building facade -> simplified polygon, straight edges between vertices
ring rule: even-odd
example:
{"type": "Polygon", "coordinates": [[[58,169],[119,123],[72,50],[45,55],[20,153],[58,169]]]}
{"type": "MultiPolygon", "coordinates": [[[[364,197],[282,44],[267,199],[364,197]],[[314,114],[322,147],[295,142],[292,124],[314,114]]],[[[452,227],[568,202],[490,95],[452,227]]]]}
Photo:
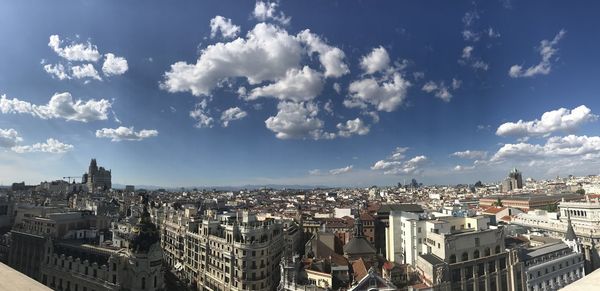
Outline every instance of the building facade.
{"type": "Polygon", "coordinates": [[[112,188],[111,176],[112,174],[110,170],[107,170],[103,167],[98,167],[96,159],[92,159],[89,166],[88,172],[82,176],[82,183],[87,185],[88,191],[92,192],[101,191],[107,190],[112,188]]]}

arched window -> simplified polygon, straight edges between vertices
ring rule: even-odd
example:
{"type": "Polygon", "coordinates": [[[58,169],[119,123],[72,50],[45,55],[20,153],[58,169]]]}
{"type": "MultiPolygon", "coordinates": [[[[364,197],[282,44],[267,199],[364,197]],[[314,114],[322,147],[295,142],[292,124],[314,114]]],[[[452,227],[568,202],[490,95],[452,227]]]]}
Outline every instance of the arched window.
{"type": "Polygon", "coordinates": [[[476,259],[480,257],[480,253],[479,250],[475,250],[473,254],[473,258],[476,259]]]}
{"type": "Polygon", "coordinates": [[[456,263],[456,255],[452,254],[449,259],[449,263],[456,263]]]}
{"type": "Polygon", "coordinates": [[[488,246],[486,249],[485,247],[484,255],[486,256],[490,256],[491,252],[490,248],[488,246]]]}
{"type": "Polygon", "coordinates": [[[500,246],[498,246],[500,245],[496,246],[495,250],[495,254],[499,254],[500,252],[500,246]]]}
{"type": "Polygon", "coordinates": [[[468,259],[468,254],[469,253],[465,252],[462,254],[461,261],[467,261],[468,259]]]}
{"type": "Polygon", "coordinates": [[[141,289],[144,290],[145,290],[146,281],[144,276],[143,278],[142,276],[141,281],[141,289]]]}

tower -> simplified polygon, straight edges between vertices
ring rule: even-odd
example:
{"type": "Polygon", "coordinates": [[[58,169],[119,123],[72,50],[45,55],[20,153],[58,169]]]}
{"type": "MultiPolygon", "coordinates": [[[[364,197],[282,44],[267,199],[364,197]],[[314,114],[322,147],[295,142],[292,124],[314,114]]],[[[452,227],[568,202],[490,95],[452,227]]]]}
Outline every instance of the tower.
{"type": "Polygon", "coordinates": [[[566,214],[567,212],[567,228],[564,239],[563,238],[564,243],[568,245],[574,252],[578,253],[582,253],[582,247],[579,241],[578,240],[572,225],[570,217],[570,213],[568,209],[567,208],[566,214]]]}

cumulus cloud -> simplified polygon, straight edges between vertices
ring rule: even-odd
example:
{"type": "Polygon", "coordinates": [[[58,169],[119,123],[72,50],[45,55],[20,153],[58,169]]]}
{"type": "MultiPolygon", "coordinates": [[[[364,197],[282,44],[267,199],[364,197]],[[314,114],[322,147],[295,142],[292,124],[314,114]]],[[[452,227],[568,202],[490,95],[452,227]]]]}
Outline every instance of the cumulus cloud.
{"type": "Polygon", "coordinates": [[[600,157],[600,136],[583,136],[570,135],[562,137],[550,137],[544,145],[526,143],[506,144],[501,147],[494,155],[490,161],[519,160],[534,160],[538,159],[543,160],[549,159],[566,158],[596,159],[600,157]]]}
{"type": "Polygon", "coordinates": [[[421,173],[423,171],[422,167],[427,163],[428,159],[426,156],[422,155],[416,156],[410,159],[405,160],[405,154],[408,148],[404,147],[397,147],[389,158],[384,160],[380,160],[375,163],[371,168],[373,170],[382,171],[386,175],[392,175],[415,174],[421,173]]]}
{"type": "Polygon", "coordinates": [[[72,75],[73,78],[78,79],[90,78],[98,80],[102,80],[98,72],[93,66],[92,64],[88,63],[89,64],[76,65],[71,67],[72,75]]]}
{"type": "Polygon", "coordinates": [[[554,57],[558,51],[557,45],[559,41],[563,38],[566,32],[563,28],[552,40],[542,40],[539,47],[537,49],[542,59],[538,64],[525,69],[520,65],[513,65],[509,70],[509,76],[514,78],[523,77],[532,77],[538,75],[546,75],[551,72],[552,64],[554,57]]]}
{"type": "Polygon", "coordinates": [[[434,97],[435,96],[446,102],[449,102],[453,96],[450,90],[455,90],[459,88],[462,84],[462,80],[453,79],[450,87],[447,86],[444,81],[439,82],[437,83],[433,81],[429,81],[422,86],[422,90],[428,93],[434,93],[434,97]]]}
{"type": "Polygon", "coordinates": [[[232,22],[232,20],[219,15],[218,15],[211,19],[210,22],[211,34],[211,38],[215,38],[219,32],[225,38],[236,38],[240,31],[240,26],[234,25],[232,22]]]}
{"type": "Polygon", "coordinates": [[[103,128],[96,131],[96,137],[101,138],[110,138],[112,142],[125,141],[140,141],[147,138],[154,137],[158,135],[158,131],[153,129],[152,130],[144,129],[136,132],[133,127],[125,127],[121,126],[117,128],[103,128]]]}
{"type": "Polygon", "coordinates": [[[48,46],[61,57],[69,61],[87,61],[96,62],[101,56],[96,46],[92,44],[88,41],[87,43],[72,43],[63,47],[60,46],[63,42],[58,35],[50,35],[48,46]]]}
{"type": "Polygon", "coordinates": [[[366,74],[372,74],[380,71],[384,71],[389,68],[390,58],[386,49],[380,46],[380,47],[374,49],[368,54],[362,57],[360,61],[360,65],[363,70],[366,74]]]}
{"type": "Polygon", "coordinates": [[[11,148],[14,152],[19,153],[31,153],[35,152],[54,153],[58,154],[59,153],[64,153],[71,150],[75,147],[69,144],[63,143],[53,138],[49,138],[43,143],[36,143],[32,145],[24,145],[22,146],[18,145],[11,148]]]}
{"type": "Polygon", "coordinates": [[[257,20],[262,21],[274,20],[280,23],[286,25],[290,23],[291,17],[287,17],[283,12],[277,12],[278,4],[277,2],[272,2],[256,1],[255,7],[253,11],[253,15],[257,20]]]}
{"type": "Polygon", "coordinates": [[[297,102],[313,100],[322,90],[324,82],[320,73],[313,70],[306,65],[302,70],[294,69],[288,70],[282,79],[274,83],[253,89],[247,97],[248,100],[254,100],[262,96],[270,96],[275,97],[281,100],[288,100],[297,102]]]}
{"type": "Polygon", "coordinates": [[[11,129],[0,129],[0,148],[10,148],[17,145],[18,143],[22,141],[22,139],[18,133],[15,129],[9,128],[11,129]]]}
{"type": "Polygon", "coordinates": [[[344,106],[351,108],[355,108],[356,107],[366,109],[370,105],[374,106],[378,111],[392,112],[402,104],[406,97],[408,88],[412,85],[410,82],[402,77],[399,73],[395,72],[390,76],[378,80],[372,77],[353,81],[349,86],[349,97],[344,100],[344,106]]]}
{"type": "Polygon", "coordinates": [[[247,112],[244,111],[238,107],[232,107],[222,112],[221,118],[222,126],[224,127],[228,127],[230,121],[231,122],[232,121],[241,119],[247,116],[247,112]]]}
{"type": "Polygon", "coordinates": [[[356,119],[346,121],[345,123],[338,123],[337,126],[338,132],[338,136],[345,137],[350,137],[353,135],[365,135],[369,133],[370,129],[360,118],[356,118],[356,119]]]}
{"type": "Polygon", "coordinates": [[[105,54],[105,59],[102,68],[104,75],[108,76],[121,75],[125,73],[128,69],[128,63],[126,59],[122,57],[118,57],[111,53],[105,54]]]}
{"type": "Polygon", "coordinates": [[[454,152],[454,153],[450,155],[456,157],[460,158],[469,159],[482,160],[487,158],[488,153],[487,151],[467,150],[466,151],[462,151],[454,152]]]}
{"type": "Polygon", "coordinates": [[[328,172],[332,175],[338,175],[351,172],[353,169],[353,165],[350,165],[342,168],[332,169],[328,172]]]}
{"type": "Polygon", "coordinates": [[[326,44],[319,36],[312,33],[307,29],[298,34],[298,38],[306,44],[310,55],[317,53],[319,54],[319,60],[321,64],[325,69],[324,77],[340,77],[350,72],[348,66],[344,63],[345,53],[340,49],[326,44]]]}
{"type": "Polygon", "coordinates": [[[284,76],[289,69],[297,68],[303,52],[300,42],[286,31],[274,25],[259,22],[252,30],[247,33],[246,39],[238,38],[230,42],[210,45],[204,49],[195,64],[190,64],[183,62],[178,62],[172,65],[170,71],[166,72],[161,87],[170,92],[184,92],[188,91],[197,96],[210,95],[211,91],[227,78],[244,77],[252,85],[258,84],[268,80],[276,80],[284,76]]]}
{"type": "Polygon", "coordinates": [[[83,122],[87,122],[99,120],[106,120],[108,117],[108,113],[112,105],[110,101],[103,99],[99,100],[91,99],[87,101],[78,100],[74,101],[72,95],[67,92],[62,93],[57,93],[51,97],[50,101],[45,105],[37,105],[14,98],[9,100],[4,94],[0,98],[0,113],[5,114],[29,114],[36,117],[44,119],[62,118],[63,119],[83,122]]]}
{"type": "Polygon", "coordinates": [[[278,112],[276,116],[269,117],[265,122],[267,128],[276,133],[276,137],[280,139],[304,139],[308,138],[316,140],[321,139],[330,139],[336,136],[332,133],[324,133],[323,128],[324,124],[322,120],[317,117],[318,113],[318,107],[315,103],[309,102],[302,102],[298,103],[294,102],[283,101],[278,104],[278,112]]]}
{"type": "Polygon", "coordinates": [[[541,119],[536,119],[532,121],[526,121],[520,120],[516,122],[508,122],[500,125],[496,131],[496,135],[501,136],[545,136],[559,131],[566,132],[570,132],[575,130],[585,123],[597,120],[598,116],[591,113],[591,109],[584,105],[581,105],[571,110],[563,108],[546,112],[542,115],[541,119]]]}

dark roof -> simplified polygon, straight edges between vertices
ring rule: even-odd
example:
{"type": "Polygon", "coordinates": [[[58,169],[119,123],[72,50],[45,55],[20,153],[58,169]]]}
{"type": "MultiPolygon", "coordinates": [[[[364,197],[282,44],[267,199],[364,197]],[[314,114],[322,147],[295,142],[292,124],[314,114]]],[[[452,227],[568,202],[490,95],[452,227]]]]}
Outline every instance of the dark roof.
{"type": "Polygon", "coordinates": [[[412,204],[406,203],[404,204],[383,204],[377,211],[378,214],[389,213],[392,211],[396,211],[415,212],[419,212],[419,213],[424,212],[423,208],[420,205],[416,204],[412,204]]]}
{"type": "Polygon", "coordinates": [[[343,248],[344,254],[353,255],[367,254],[375,255],[376,253],[376,249],[363,237],[353,237],[343,248]]]}
{"type": "Polygon", "coordinates": [[[440,264],[444,263],[443,260],[432,254],[423,254],[419,256],[429,263],[434,266],[440,264]]]}
{"type": "Polygon", "coordinates": [[[524,260],[529,260],[538,257],[542,256],[559,251],[567,249],[570,249],[566,244],[562,242],[557,242],[559,243],[546,244],[539,246],[533,248],[525,249],[521,256],[524,260]]]}

